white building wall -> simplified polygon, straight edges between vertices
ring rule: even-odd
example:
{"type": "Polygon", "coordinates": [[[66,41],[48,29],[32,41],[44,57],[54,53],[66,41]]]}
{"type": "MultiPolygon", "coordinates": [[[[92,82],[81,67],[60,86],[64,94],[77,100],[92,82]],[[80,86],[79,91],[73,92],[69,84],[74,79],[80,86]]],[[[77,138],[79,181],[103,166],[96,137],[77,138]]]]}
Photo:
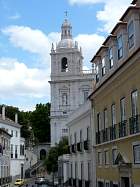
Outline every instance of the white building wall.
{"type": "Polygon", "coordinates": [[[96,179],[95,174],[96,172],[95,167],[95,161],[93,157],[95,157],[95,151],[92,146],[94,141],[92,139],[92,129],[93,131],[92,127],[91,129],[92,123],[91,109],[90,102],[88,101],[84,104],[73,113],[69,116],[69,117],[66,124],[68,126],[69,130],[69,145],[73,144],[75,143],[74,139],[74,135],[76,132],[77,136],[77,143],[81,142],[80,141],[80,130],[82,130],[82,137],[83,143],[86,139],[87,141],[87,128],[89,128],[89,150],[84,150],[84,148],[81,152],[77,151],[74,153],[71,152],[69,162],[69,178],[71,178],[71,162],[72,164],[72,178],[75,179],[75,178],[81,180],[81,163],[83,163],[83,169],[82,180],[86,181],[90,181],[90,186],[94,186],[95,184],[96,179]],[[75,174],[75,163],[77,163],[78,174],[75,174]],[[88,174],[88,163],[90,163],[90,171],[88,174]],[[70,144],[70,140],[72,135],[72,141],[70,144]]]}
{"type": "Polygon", "coordinates": [[[20,155],[20,145],[24,145],[25,140],[23,139],[25,138],[21,138],[20,133],[20,127],[22,127],[18,124],[9,119],[6,118],[5,120],[1,119],[0,120],[0,128],[4,128],[10,135],[12,135],[11,139],[10,140],[10,148],[11,150],[11,145],[13,145],[13,158],[11,158],[10,165],[10,174],[13,178],[13,179],[17,177],[17,176],[20,177],[21,175],[21,164],[24,164],[25,159],[24,155],[20,155]],[[14,157],[16,157],[15,152],[16,146],[17,148],[17,158],[14,157]]]}

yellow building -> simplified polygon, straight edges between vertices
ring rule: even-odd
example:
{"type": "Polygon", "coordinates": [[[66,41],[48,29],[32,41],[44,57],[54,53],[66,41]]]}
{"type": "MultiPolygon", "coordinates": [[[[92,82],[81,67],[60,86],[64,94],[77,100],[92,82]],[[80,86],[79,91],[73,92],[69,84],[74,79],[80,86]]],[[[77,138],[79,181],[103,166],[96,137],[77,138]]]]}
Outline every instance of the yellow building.
{"type": "Polygon", "coordinates": [[[96,70],[96,84],[90,98],[92,102],[93,110],[93,116],[94,122],[93,127],[96,133],[95,135],[96,139],[95,147],[96,151],[96,181],[97,187],[140,187],[140,5],[140,0],[134,0],[131,5],[124,14],[91,61],[94,65],[96,70]]]}

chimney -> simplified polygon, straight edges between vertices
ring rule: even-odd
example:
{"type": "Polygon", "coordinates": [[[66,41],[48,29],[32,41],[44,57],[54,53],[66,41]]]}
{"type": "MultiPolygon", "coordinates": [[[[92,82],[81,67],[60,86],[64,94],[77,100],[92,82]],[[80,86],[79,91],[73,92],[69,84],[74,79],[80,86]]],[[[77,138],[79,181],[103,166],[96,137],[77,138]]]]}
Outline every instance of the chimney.
{"type": "Polygon", "coordinates": [[[5,105],[3,105],[2,108],[2,119],[5,120],[5,105]]]}
{"type": "Polygon", "coordinates": [[[15,117],[15,123],[18,123],[18,114],[16,112],[15,117]]]}

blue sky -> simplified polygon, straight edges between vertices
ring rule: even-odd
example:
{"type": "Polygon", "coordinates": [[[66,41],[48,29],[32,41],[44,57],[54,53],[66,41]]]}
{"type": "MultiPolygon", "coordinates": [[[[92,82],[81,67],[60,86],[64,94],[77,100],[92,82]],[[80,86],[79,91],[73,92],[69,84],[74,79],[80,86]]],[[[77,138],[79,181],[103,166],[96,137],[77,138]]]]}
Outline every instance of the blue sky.
{"type": "Polygon", "coordinates": [[[84,66],[89,68],[91,67],[90,60],[103,42],[105,38],[108,34],[131,2],[130,0],[122,0],[122,3],[117,0],[43,0],[0,0],[0,15],[1,19],[0,24],[0,94],[0,104],[12,105],[18,107],[22,110],[33,110],[37,103],[45,103],[50,101],[50,94],[48,81],[50,78],[50,57],[49,55],[52,41],[54,44],[60,40],[60,29],[64,19],[65,18],[64,13],[67,9],[68,13],[68,18],[73,26],[73,37],[83,49],[84,61],[84,66]]]}

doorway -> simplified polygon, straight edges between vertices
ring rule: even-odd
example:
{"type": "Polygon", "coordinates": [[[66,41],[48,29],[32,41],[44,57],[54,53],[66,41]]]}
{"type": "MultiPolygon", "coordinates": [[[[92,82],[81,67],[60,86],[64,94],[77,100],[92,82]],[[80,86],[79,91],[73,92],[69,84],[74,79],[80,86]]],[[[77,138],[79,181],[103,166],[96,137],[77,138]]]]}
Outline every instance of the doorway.
{"type": "Polygon", "coordinates": [[[129,177],[121,177],[121,187],[130,187],[129,182],[129,177]]]}

